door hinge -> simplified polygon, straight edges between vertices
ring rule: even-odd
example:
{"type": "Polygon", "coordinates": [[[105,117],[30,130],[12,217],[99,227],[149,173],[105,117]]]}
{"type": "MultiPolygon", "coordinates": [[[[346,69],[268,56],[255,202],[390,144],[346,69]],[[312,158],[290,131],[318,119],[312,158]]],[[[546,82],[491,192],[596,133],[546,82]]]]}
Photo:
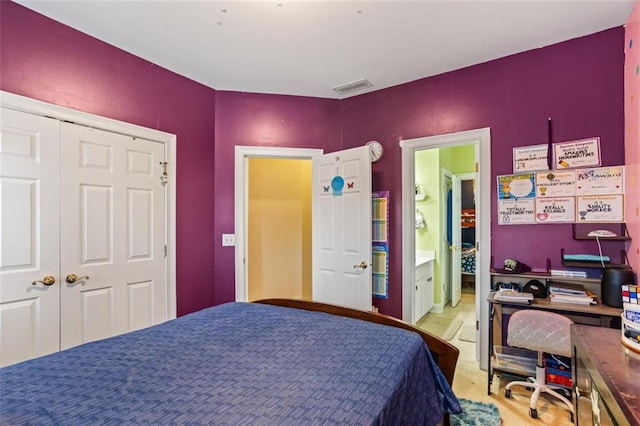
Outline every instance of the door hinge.
{"type": "Polygon", "coordinates": [[[167,168],[168,164],[166,161],[163,161],[159,163],[161,167],[162,171],[160,177],[161,183],[162,185],[166,185],[168,178],[167,168]]]}
{"type": "Polygon", "coordinates": [[[167,253],[168,249],[167,250],[167,245],[164,245],[164,255],[165,259],[167,257],[167,253]]]}
{"type": "Polygon", "coordinates": [[[476,329],[477,330],[479,330],[479,322],[477,319],[475,323],[476,329]]]}

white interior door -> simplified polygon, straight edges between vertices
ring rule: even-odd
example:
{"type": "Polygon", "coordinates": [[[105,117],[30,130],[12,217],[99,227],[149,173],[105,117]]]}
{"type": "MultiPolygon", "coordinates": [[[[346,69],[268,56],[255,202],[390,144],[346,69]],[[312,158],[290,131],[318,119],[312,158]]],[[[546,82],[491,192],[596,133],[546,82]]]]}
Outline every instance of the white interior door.
{"type": "Polygon", "coordinates": [[[1,108],[0,113],[0,224],[2,233],[0,251],[0,366],[4,366],[59,350],[59,297],[60,290],[59,267],[59,227],[58,222],[59,204],[59,182],[58,175],[59,145],[58,122],[52,119],[1,108]],[[44,283],[46,275],[52,277],[56,281],[44,283]]]}
{"type": "Polygon", "coordinates": [[[449,196],[449,192],[452,190],[451,175],[449,172],[443,169],[441,175],[441,216],[440,227],[441,240],[441,248],[442,258],[439,264],[440,276],[440,282],[436,283],[441,289],[441,299],[442,309],[449,303],[451,294],[451,256],[450,243],[447,231],[450,221],[448,205],[447,201],[449,196]]]}
{"type": "Polygon", "coordinates": [[[451,304],[453,308],[460,302],[461,296],[461,249],[462,245],[461,238],[461,179],[454,174],[451,179],[452,187],[452,208],[451,217],[452,243],[450,247],[451,251],[451,304]]]}
{"type": "Polygon", "coordinates": [[[312,162],[312,220],[313,262],[312,292],[314,301],[340,305],[368,311],[372,306],[372,283],[371,260],[372,255],[371,206],[371,166],[369,154],[369,148],[365,146],[313,157],[312,162]]]}
{"type": "Polygon", "coordinates": [[[61,334],[61,349],[156,324],[168,320],[165,254],[165,192],[160,177],[165,156],[164,144],[68,123],[62,123],[61,194],[61,334]],[[75,274],[78,281],[70,282],[65,280],[69,274],[75,274]]]}

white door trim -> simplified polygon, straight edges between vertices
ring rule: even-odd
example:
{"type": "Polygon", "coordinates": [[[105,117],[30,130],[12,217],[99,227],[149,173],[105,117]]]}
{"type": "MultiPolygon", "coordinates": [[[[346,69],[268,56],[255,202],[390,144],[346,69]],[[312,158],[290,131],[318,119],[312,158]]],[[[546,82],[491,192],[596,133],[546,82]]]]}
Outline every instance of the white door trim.
{"type": "Polygon", "coordinates": [[[490,285],[490,249],[491,227],[490,211],[491,169],[490,128],[477,129],[449,134],[400,141],[402,156],[402,219],[403,237],[402,250],[403,254],[402,315],[404,321],[411,321],[413,306],[413,287],[415,279],[415,151],[428,148],[436,148],[467,144],[475,144],[479,166],[477,188],[480,201],[477,206],[476,221],[479,225],[479,233],[476,237],[480,242],[476,256],[476,317],[479,321],[480,339],[476,349],[481,368],[486,369],[488,362],[488,311],[485,307],[490,285]]]}
{"type": "Polygon", "coordinates": [[[177,172],[177,139],[176,135],[80,111],[3,91],[0,91],[0,106],[10,109],[41,116],[51,117],[59,120],[68,121],[85,126],[159,142],[165,145],[168,178],[166,186],[167,196],[166,222],[167,268],[166,274],[167,280],[167,307],[168,319],[176,318],[176,264],[175,242],[176,194],[175,188],[177,172]]]}
{"type": "Polygon", "coordinates": [[[235,240],[235,287],[236,301],[247,301],[248,292],[246,278],[246,242],[247,234],[246,229],[248,225],[246,211],[248,191],[248,157],[273,158],[310,159],[314,156],[324,154],[323,149],[244,146],[235,146],[234,201],[235,209],[234,218],[235,240]]]}

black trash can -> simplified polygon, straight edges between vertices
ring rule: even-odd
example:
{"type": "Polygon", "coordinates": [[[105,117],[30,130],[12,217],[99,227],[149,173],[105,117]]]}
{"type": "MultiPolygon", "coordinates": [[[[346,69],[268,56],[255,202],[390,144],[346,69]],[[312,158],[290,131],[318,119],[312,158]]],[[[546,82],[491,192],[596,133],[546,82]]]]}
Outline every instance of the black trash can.
{"type": "Polygon", "coordinates": [[[623,307],[622,298],[622,285],[635,283],[634,278],[633,270],[629,268],[628,269],[614,268],[604,268],[601,281],[601,289],[602,301],[606,306],[621,308],[623,307]]]}

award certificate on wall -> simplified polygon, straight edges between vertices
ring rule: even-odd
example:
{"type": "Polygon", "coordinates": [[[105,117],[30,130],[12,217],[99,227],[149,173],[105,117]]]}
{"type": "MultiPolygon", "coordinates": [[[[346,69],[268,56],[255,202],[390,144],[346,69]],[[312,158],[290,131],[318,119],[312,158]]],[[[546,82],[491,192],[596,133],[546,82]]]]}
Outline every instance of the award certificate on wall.
{"type": "Polygon", "coordinates": [[[536,173],[536,197],[559,197],[574,196],[575,194],[576,180],[576,173],[573,171],[550,171],[546,172],[540,172],[536,173]]]}
{"type": "Polygon", "coordinates": [[[505,200],[527,198],[535,198],[535,178],[534,173],[524,173],[522,174],[502,175],[497,177],[498,200],[505,200]]]}
{"type": "Polygon", "coordinates": [[[571,223],[575,221],[575,197],[571,196],[572,197],[558,197],[536,198],[536,211],[535,215],[536,223],[571,223]]]}
{"type": "Polygon", "coordinates": [[[554,168],[559,169],[578,168],[582,167],[597,166],[601,166],[600,145],[600,139],[597,137],[588,139],[553,144],[554,158],[554,168]]]}
{"type": "Polygon", "coordinates": [[[589,195],[624,194],[624,174],[625,170],[624,166],[614,166],[612,167],[605,167],[585,169],[576,170],[576,195],[589,195]]]}
{"type": "Polygon", "coordinates": [[[548,164],[547,159],[548,147],[545,143],[541,145],[536,145],[520,147],[513,147],[513,173],[519,173],[538,170],[548,170],[548,164]]]}
{"type": "Polygon", "coordinates": [[[498,200],[498,225],[524,224],[530,224],[535,223],[535,201],[532,197],[528,199],[508,200],[498,200]]]}
{"type": "Polygon", "coordinates": [[[624,219],[624,195],[588,195],[586,196],[578,196],[577,201],[578,223],[589,222],[622,222],[624,219]]]}

